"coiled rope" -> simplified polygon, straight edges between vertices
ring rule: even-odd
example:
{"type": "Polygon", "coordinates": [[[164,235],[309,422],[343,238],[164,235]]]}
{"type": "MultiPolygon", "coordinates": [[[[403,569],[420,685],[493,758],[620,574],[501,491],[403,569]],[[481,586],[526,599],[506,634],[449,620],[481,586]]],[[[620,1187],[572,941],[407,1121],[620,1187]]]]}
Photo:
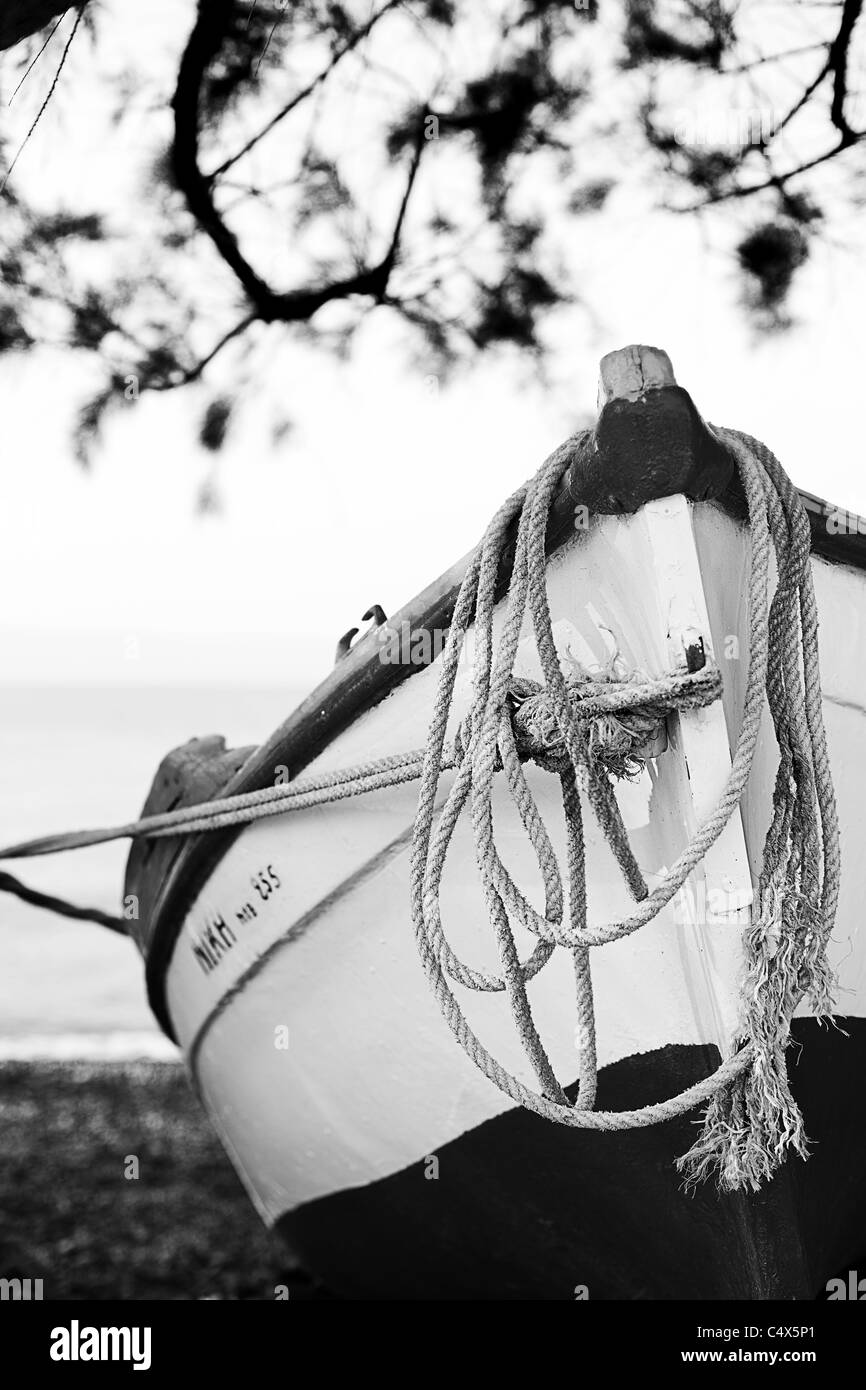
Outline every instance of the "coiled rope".
{"type": "MultiPolygon", "coordinates": [[[[838,824],[823,724],[808,520],[796,491],[772,453],[758,441],[732,430],[715,430],[735,459],[748,507],[751,541],[749,592],[749,665],[742,721],[728,780],[713,811],[661,882],[650,892],[631,850],[610,780],[640,766],[640,748],[669,713],[719,698],[722,678],[716,669],[674,674],[659,681],[567,681],[554,643],[546,586],[545,539],[550,503],[582,437],[568,441],[497,511],[469,565],[456,600],[426,749],[146,818],[112,829],[49,837],[0,851],[0,859],[35,856],[125,837],[162,837],[225,827],[421,779],[410,870],[412,918],[419,955],[439,1007],[459,1043],[482,1072],[510,1098],[549,1120],[575,1127],[610,1131],[655,1125],[709,1101],[700,1137],[678,1164],[691,1182],[714,1174],[725,1189],[759,1188],[792,1150],[807,1156],[803,1121],[789,1088],[784,1055],[795,1008],[805,996],[819,1018],[831,1014],[833,978],[825,955],[838,900],[840,864],[838,824]],[[740,1026],[718,1070],[674,1097],[627,1112],[596,1111],[597,1065],[590,950],[639,930],[670,902],[725,827],[742,796],[751,768],[766,695],[781,753],[757,903],[746,938],[740,1026]],[[461,960],[446,940],[438,897],[448,848],[467,802],[487,911],[499,951],[501,975],[478,970],[461,960]],[[579,1081],[574,1104],[557,1078],[532,1016],[527,986],[558,948],[571,952],[575,972],[579,1081]],[[473,989],[506,993],[523,1049],[537,1081],[536,1092],[504,1068],[474,1035],[448,981],[473,989]],[[586,798],[638,907],[622,921],[589,927],[581,793],[586,798]],[[543,914],[533,907],[500,860],[494,838],[492,804],[495,775],[502,770],[538,862],[546,900],[543,914]],[[549,835],[522,768],[530,757],[559,778],[566,830],[567,893],[549,835]],[[452,745],[445,746],[458,666],[469,629],[474,633],[473,700],[452,745]],[[517,519],[517,537],[502,634],[493,643],[496,573],[509,528],[517,519]],[[515,678],[514,665],[521,629],[528,613],[544,678],[541,686],[515,678]],[[520,959],[513,931],[517,923],[538,938],[526,961],[520,959]],[[447,770],[456,772],[438,820],[434,812],[440,779],[447,770]],[[776,553],[778,580],[771,604],[768,597],[771,547],[776,553]]],[[[58,909],[58,900],[44,898],[5,873],[0,887],[58,909]]]]}
{"type": "Polygon", "coordinates": [[[490,524],[461,587],[447,644],[422,774],[411,870],[411,898],[418,949],[437,1002],[459,1043],[483,1073],[509,1097],[548,1119],[574,1127],[614,1130],[647,1125],[679,1116],[711,1097],[702,1135],[680,1166],[694,1181],[715,1170],[725,1188],[759,1187],[792,1148],[805,1155],[802,1118],[789,1089],[784,1056],[794,1009],[805,994],[819,1016],[830,1013],[832,981],[825,950],[835,916],[839,879],[838,824],[822,719],[817,647],[817,613],[811,575],[809,526],[798,495],[770,450],[748,436],[722,429],[719,433],[736,460],[748,506],[752,545],[749,587],[749,666],[741,727],[728,780],[715,809],[661,882],[650,893],[632,854],[610,784],[590,755],[554,646],[546,588],[544,539],[551,500],[571,457],[567,448],[552,455],[532,481],[509,498],[490,524]],[[596,1042],[589,951],[640,929],[668,904],[729,821],[750,775],[766,691],[781,753],[759,893],[760,911],[747,934],[742,1026],[716,1073],[671,1099],[628,1112],[596,1112],[596,1042]],[[517,756],[508,706],[519,634],[529,612],[548,700],[566,758],[560,773],[568,846],[568,913],[555,854],[517,756]],[[496,934],[503,974],[496,977],[471,969],[454,954],[442,931],[439,892],[448,845],[468,800],[489,919],[496,934]],[[580,1076],[576,1101],[571,1105],[555,1075],[534,1022],[526,987],[557,946],[572,952],[575,972],[580,1076]],[[539,1090],[535,1092],[500,1065],[473,1033],[447,979],[473,989],[505,991],[539,1090]],[[639,907],[623,921],[588,928],[580,786],[639,907]],[[492,815],[493,775],[499,761],[539,862],[545,890],[545,914],[539,914],[514,882],[495,850],[492,815]],[[434,810],[449,712],[461,650],[470,627],[475,633],[474,700],[464,723],[464,757],[434,830],[434,810]],[[519,516],[516,552],[502,633],[495,651],[492,637],[496,571],[506,529],[519,516]],[[525,962],[519,958],[511,920],[535,934],[539,942],[525,962]],[[775,547],[780,578],[768,613],[770,544],[775,547]]]}

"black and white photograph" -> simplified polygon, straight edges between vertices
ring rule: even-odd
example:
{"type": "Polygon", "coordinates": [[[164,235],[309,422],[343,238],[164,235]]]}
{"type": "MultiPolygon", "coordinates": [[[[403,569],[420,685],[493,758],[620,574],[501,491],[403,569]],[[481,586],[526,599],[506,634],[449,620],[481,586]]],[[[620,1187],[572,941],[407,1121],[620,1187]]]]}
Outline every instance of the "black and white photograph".
{"type": "Polygon", "coordinates": [[[306,1326],[319,1339],[332,1316],[296,1307],[313,1302],[568,1302],[579,1342],[622,1346],[621,1369],[729,1362],[836,1366],[866,1292],[866,469],[863,457],[866,281],[866,28],[862,0],[63,0],[0,0],[0,1326],[34,1374],[166,1373],[173,1338],[208,1338],[200,1367],[219,1372],[223,1337],[243,1374],[306,1326]]]}

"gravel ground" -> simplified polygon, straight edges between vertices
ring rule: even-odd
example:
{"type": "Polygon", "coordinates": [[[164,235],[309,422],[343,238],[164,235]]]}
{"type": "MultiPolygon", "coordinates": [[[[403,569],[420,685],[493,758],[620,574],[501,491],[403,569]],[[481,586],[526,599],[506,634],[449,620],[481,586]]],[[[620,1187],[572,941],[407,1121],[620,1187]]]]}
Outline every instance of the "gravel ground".
{"type": "Polygon", "coordinates": [[[261,1224],[210,1127],[180,1067],[161,1063],[7,1062],[0,1069],[0,1278],[42,1278],[45,1300],[112,1299],[136,1300],[274,1299],[278,1286],[286,1285],[291,1298],[315,1299],[325,1296],[261,1224]]]}

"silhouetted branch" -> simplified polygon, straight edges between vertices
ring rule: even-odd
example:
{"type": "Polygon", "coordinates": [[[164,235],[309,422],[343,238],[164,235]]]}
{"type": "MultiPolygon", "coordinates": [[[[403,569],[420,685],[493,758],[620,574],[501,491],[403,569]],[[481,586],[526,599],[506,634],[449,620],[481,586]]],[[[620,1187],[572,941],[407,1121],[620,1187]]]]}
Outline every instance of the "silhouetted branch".
{"type": "Polygon", "coordinates": [[[840,133],[844,145],[852,144],[862,137],[849,126],[845,111],[850,46],[855,28],[862,11],[862,0],[845,0],[840,28],[836,38],[831,47],[828,62],[834,76],[833,95],[830,114],[832,123],[840,133]]]}
{"type": "Polygon", "coordinates": [[[222,336],[208,353],[192,366],[183,370],[172,378],[162,382],[154,383],[153,389],[164,391],[175,389],[189,384],[200,379],[206,369],[231,341],[242,335],[259,317],[254,313],[249,313],[222,336]]]}
{"type": "Polygon", "coordinates": [[[297,92],[270,120],[237,151],[211,172],[209,177],[214,180],[222,175],[247,154],[267,135],[305,100],[310,97],[332,73],[340,61],[357,47],[372,31],[385,14],[403,4],[405,0],[389,0],[363,25],[356,30],[334,54],[330,63],[324,68],[304,87],[297,92]]]}
{"type": "Polygon", "coordinates": [[[35,34],[48,25],[51,21],[71,8],[84,9],[88,0],[80,0],[74,5],[67,0],[4,0],[0,9],[0,50],[6,50],[35,34]]]}
{"type": "Polygon", "coordinates": [[[349,276],[321,286],[282,292],[274,290],[255,270],[242,251],[237,239],[217,209],[213,197],[214,177],[204,174],[199,167],[199,117],[202,85],[210,64],[217,56],[234,14],[234,0],[213,0],[201,7],[180,64],[174,99],[175,133],[172,151],[172,164],[175,178],[186,199],[189,210],[241,284],[254,310],[252,317],[267,323],[308,321],[325,303],[361,295],[382,302],[395,261],[408,198],[416,178],[422,147],[419,142],[390,245],[382,260],[349,276]]]}

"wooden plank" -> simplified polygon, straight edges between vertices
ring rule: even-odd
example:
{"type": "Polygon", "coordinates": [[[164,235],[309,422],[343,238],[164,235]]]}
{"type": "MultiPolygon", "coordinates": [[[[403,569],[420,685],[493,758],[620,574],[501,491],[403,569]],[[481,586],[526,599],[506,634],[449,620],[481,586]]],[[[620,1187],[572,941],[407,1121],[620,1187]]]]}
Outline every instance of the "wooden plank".
{"type": "Polygon", "coordinates": [[[677,385],[670,358],[663,350],[643,345],[630,345],[606,354],[601,360],[597,407],[599,412],[612,400],[637,400],[649,390],[677,385]]]}

